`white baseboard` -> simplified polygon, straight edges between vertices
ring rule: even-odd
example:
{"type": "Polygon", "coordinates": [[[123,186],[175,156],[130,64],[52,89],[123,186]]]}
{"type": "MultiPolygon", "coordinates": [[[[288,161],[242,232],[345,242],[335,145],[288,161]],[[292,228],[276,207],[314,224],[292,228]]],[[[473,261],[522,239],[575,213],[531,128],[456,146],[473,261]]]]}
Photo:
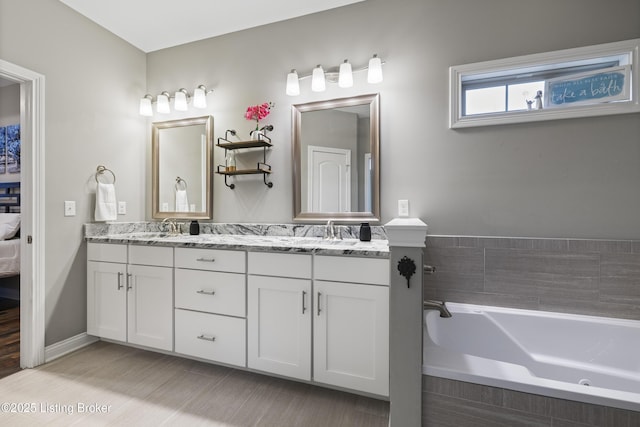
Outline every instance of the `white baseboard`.
{"type": "Polygon", "coordinates": [[[45,363],[52,361],[69,353],[89,345],[99,340],[97,337],[87,335],[87,333],[82,333],[77,335],[45,347],[45,363]]]}

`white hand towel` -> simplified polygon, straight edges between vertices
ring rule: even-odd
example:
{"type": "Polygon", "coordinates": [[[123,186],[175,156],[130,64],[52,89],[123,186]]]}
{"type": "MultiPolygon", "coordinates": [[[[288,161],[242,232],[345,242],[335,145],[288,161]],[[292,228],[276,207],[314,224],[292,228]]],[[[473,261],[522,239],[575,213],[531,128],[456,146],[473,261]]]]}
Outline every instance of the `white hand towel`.
{"type": "Polygon", "coordinates": [[[115,188],[113,184],[98,183],[96,191],[95,221],[117,221],[117,206],[115,188]]]}
{"type": "Polygon", "coordinates": [[[176,212],[189,212],[189,205],[187,195],[187,191],[185,190],[176,190],[175,199],[175,208],[176,212]]]}

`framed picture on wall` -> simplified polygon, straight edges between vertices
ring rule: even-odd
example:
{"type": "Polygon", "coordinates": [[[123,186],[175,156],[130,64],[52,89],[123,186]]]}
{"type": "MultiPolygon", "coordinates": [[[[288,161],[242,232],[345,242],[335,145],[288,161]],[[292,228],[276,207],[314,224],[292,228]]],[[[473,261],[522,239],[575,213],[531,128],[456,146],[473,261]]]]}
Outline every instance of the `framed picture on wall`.
{"type": "Polygon", "coordinates": [[[0,127],[0,174],[2,174],[6,173],[6,127],[0,127]]]}
{"type": "Polygon", "coordinates": [[[6,164],[6,170],[10,173],[20,173],[21,167],[21,148],[20,125],[16,124],[17,125],[10,125],[6,127],[6,146],[5,150],[6,164]]]}

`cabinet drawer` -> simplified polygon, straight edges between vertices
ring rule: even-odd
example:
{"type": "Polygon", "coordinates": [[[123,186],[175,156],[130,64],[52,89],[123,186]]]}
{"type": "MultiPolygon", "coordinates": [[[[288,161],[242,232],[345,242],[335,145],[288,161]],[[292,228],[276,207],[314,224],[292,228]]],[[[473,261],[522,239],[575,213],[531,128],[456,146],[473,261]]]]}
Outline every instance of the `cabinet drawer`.
{"type": "Polygon", "coordinates": [[[217,362],[246,367],[246,349],[245,319],[236,318],[184,310],[175,309],[175,352],[217,362]]]}
{"type": "Polygon", "coordinates": [[[181,268],[241,273],[245,273],[246,270],[245,251],[220,250],[192,248],[175,248],[175,266],[181,268]]]}
{"type": "Polygon", "coordinates": [[[245,317],[245,274],[203,271],[199,270],[175,269],[175,308],[181,308],[234,316],[245,317]]]}
{"type": "Polygon", "coordinates": [[[262,252],[248,252],[248,270],[249,274],[302,278],[311,278],[311,255],[299,254],[286,254],[262,252]]]}
{"type": "Polygon", "coordinates": [[[154,266],[173,267],[173,248],[169,247],[129,245],[129,264],[144,265],[154,266]]]}
{"type": "Polygon", "coordinates": [[[341,257],[335,256],[323,256],[317,255],[314,260],[315,264],[314,275],[315,279],[331,281],[335,281],[359,283],[389,286],[389,259],[371,258],[341,257]]]}
{"type": "Polygon", "coordinates": [[[126,263],[127,261],[127,246],[122,244],[96,243],[89,242],[87,245],[87,259],[90,261],[98,261],[107,262],[126,263]]]}

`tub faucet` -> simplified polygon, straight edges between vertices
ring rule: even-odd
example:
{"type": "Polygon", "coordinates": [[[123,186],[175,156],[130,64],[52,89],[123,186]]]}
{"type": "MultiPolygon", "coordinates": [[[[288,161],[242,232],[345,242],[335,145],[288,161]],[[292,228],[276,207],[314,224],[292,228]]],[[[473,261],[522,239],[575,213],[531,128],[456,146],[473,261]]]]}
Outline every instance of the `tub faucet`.
{"type": "Polygon", "coordinates": [[[440,313],[440,317],[445,318],[449,318],[453,316],[446,306],[444,302],[437,301],[433,300],[424,300],[423,305],[424,309],[434,309],[439,311],[440,313]]]}

